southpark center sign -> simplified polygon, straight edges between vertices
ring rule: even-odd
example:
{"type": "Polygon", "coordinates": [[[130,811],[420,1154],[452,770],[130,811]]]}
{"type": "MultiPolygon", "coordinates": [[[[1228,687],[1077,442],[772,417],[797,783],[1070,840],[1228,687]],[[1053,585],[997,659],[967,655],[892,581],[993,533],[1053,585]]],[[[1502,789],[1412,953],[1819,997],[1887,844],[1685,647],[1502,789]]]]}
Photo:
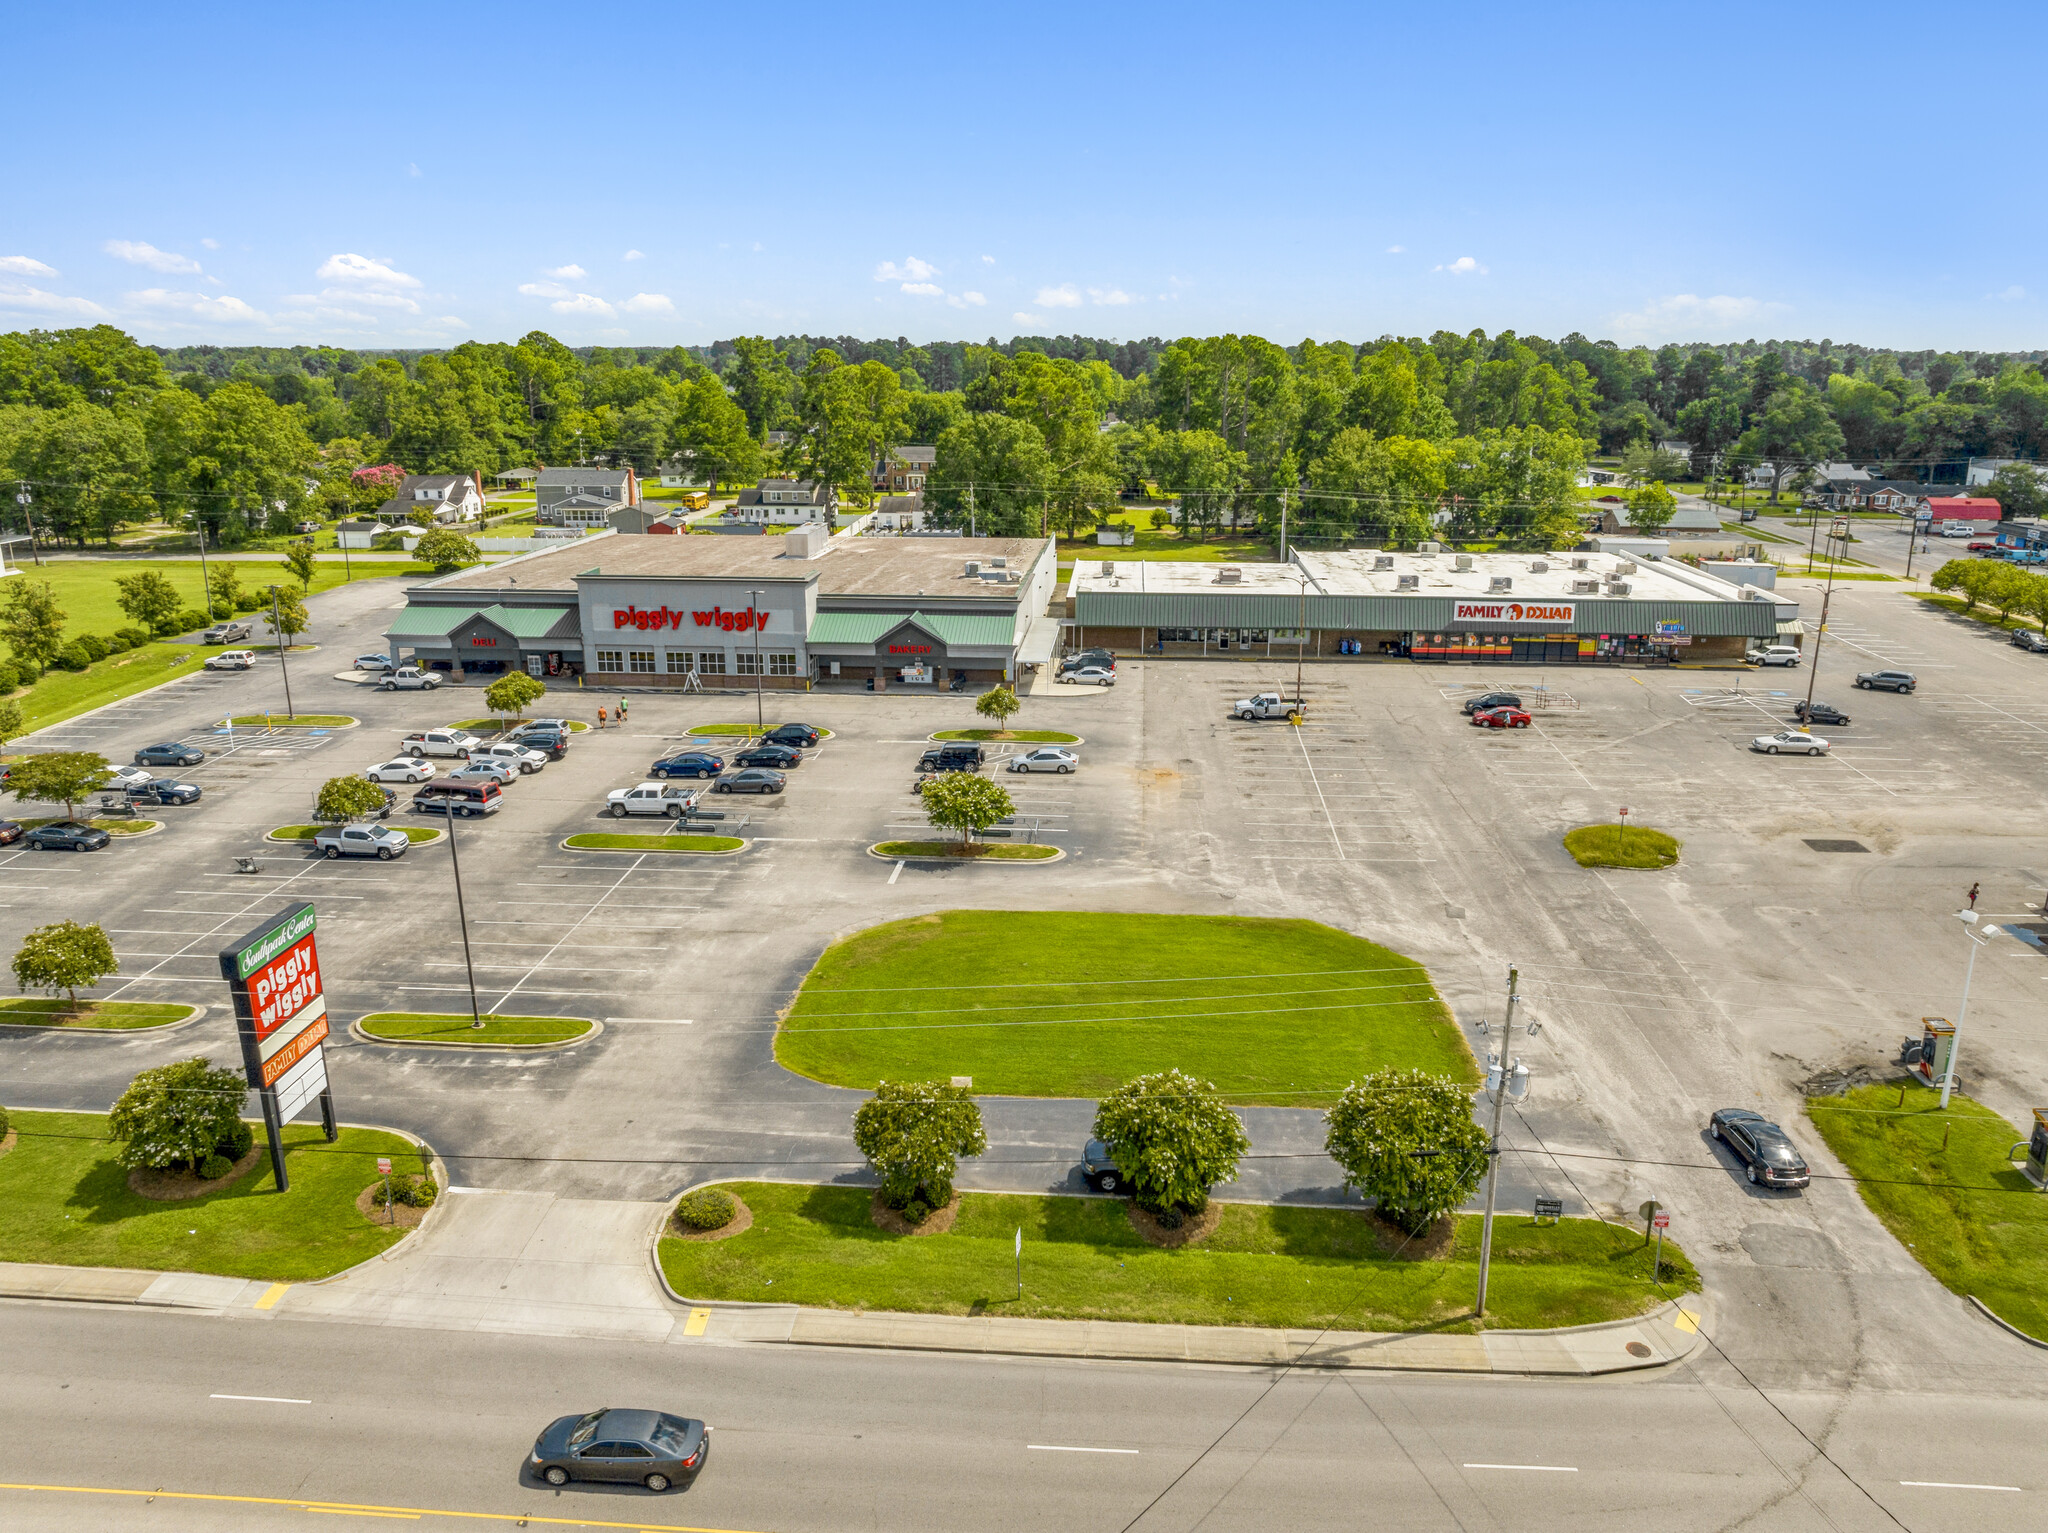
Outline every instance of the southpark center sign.
{"type": "Polygon", "coordinates": [[[288,1190],[283,1150],[283,1125],[318,1100],[326,1139],[331,1142],[339,1136],[335,1110],[324,1062],[324,1044],[330,1029],[317,943],[315,907],[306,902],[283,911],[218,953],[221,973],[230,988],[248,1084],[257,1091],[266,1124],[277,1191],[288,1190]]]}
{"type": "Polygon", "coordinates": [[[1454,603],[1454,621],[1460,623],[1573,625],[1576,617],[1575,604],[1569,603],[1489,602],[1459,601],[1454,603]]]}
{"type": "Polygon", "coordinates": [[[743,633],[767,628],[770,613],[752,608],[734,611],[720,607],[704,610],[680,611],[666,607],[642,609],[636,606],[613,610],[614,630],[629,628],[644,631],[683,628],[688,618],[696,628],[715,628],[722,631],[743,633]]]}

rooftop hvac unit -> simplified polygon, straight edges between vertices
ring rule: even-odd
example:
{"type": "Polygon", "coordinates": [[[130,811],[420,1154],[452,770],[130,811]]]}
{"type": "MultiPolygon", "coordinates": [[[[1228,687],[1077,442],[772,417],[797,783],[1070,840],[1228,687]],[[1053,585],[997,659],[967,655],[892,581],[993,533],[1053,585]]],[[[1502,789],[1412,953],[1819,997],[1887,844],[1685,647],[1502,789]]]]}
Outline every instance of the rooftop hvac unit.
{"type": "Polygon", "coordinates": [[[1571,581],[1571,590],[1573,594],[1596,594],[1600,588],[1600,581],[1596,578],[1578,578],[1571,581]]]}
{"type": "Polygon", "coordinates": [[[1639,565],[1632,559],[1623,559],[1618,564],[1615,571],[1615,575],[1629,575],[1637,572],[1639,565]]]}
{"type": "Polygon", "coordinates": [[[977,577],[980,573],[981,566],[979,561],[966,561],[964,573],[968,577],[977,577]]]}
{"type": "Polygon", "coordinates": [[[1581,555],[1571,558],[1571,566],[1573,570],[1583,571],[1591,568],[1591,560],[1586,556],[1581,555]]]}
{"type": "Polygon", "coordinates": [[[1606,593],[1610,596],[1626,596],[1630,594],[1631,586],[1627,580],[1616,579],[1609,582],[1606,593]]]}
{"type": "Polygon", "coordinates": [[[1419,589],[1419,574],[1402,574],[1397,576],[1397,590],[1404,591],[1413,591],[1419,589]]]}
{"type": "Polygon", "coordinates": [[[1241,583],[1242,577],[1242,567],[1231,565],[1224,565],[1219,568],[1217,576],[1217,584],[1234,584],[1241,583]]]}
{"type": "Polygon", "coordinates": [[[1473,555],[1461,553],[1454,555],[1454,569],[1461,571],[1470,571],[1474,566],[1473,555]]]}
{"type": "Polygon", "coordinates": [[[1531,573],[1547,573],[1549,569],[1549,561],[1542,559],[1533,559],[1529,566],[1531,573]]]}
{"type": "Polygon", "coordinates": [[[1100,566],[1099,574],[1106,577],[1111,576],[1114,572],[1114,564],[1109,561],[1101,561],[1100,566]]]}
{"type": "Polygon", "coordinates": [[[1424,555],[1433,555],[1442,551],[1440,542],[1432,540],[1422,540],[1417,545],[1417,552],[1424,555]]]}
{"type": "Polygon", "coordinates": [[[1501,575],[1491,576],[1489,583],[1489,591],[1495,593],[1505,593],[1512,590],[1512,577],[1501,575]]]}
{"type": "Polygon", "coordinates": [[[1007,560],[1006,556],[995,556],[990,561],[993,567],[999,569],[1005,568],[1007,564],[1007,560]]]}
{"type": "Polygon", "coordinates": [[[1385,571],[1394,569],[1395,561],[1391,555],[1380,554],[1374,556],[1373,567],[1374,571],[1385,571]]]}

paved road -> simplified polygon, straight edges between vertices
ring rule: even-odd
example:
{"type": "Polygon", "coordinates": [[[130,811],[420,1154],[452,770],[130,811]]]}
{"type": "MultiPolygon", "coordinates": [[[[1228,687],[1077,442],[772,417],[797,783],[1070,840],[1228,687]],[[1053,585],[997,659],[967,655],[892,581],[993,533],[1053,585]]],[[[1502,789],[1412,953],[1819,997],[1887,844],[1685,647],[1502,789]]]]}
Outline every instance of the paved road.
{"type": "Polygon", "coordinates": [[[21,1530],[267,1530],[298,1526],[310,1502],[349,1505],[360,1518],[458,1527],[486,1517],[560,1525],[806,1532],[1046,1527],[1067,1530],[1399,1529],[1518,1530],[1939,1530],[2043,1527],[2040,1435],[2048,1426],[2041,1400],[1865,1388],[1851,1395],[1793,1387],[1761,1393],[1720,1362],[1661,1376],[1565,1383],[975,1359],[767,1347],[677,1347],[0,1304],[0,1482],[76,1490],[0,1488],[0,1525],[21,1530]],[[656,1498],[637,1488],[547,1488],[521,1479],[521,1461],[539,1427],[557,1415],[631,1401],[699,1414],[716,1426],[714,1454],[698,1486],[656,1498]],[[2014,1486],[2018,1492],[1901,1485],[1907,1480],[2014,1486]]]}

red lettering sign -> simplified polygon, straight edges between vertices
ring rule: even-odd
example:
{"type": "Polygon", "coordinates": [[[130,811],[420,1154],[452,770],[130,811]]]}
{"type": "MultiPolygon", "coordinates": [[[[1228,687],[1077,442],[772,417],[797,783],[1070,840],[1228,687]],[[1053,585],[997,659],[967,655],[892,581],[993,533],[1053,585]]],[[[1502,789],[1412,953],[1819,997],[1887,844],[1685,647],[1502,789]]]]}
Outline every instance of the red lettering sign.
{"type": "Polygon", "coordinates": [[[280,1025],[303,1010],[321,995],[322,989],[313,936],[309,935],[256,973],[249,981],[249,993],[258,1040],[266,1037],[280,1025]]]}
{"type": "Polygon", "coordinates": [[[933,646],[927,645],[890,645],[889,654],[927,654],[931,652],[933,646]]]}
{"type": "Polygon", "coordinates": [[[470,642],[475,646],[488,647],[496,647],[497,641],[495,637],[479,635],[472,635],[470,642]]]}
{"type": "Polygon", "coordinates": [[[264,1087],[272,1086],[294,1065],[325,1039],[329,1031],[329,1019],[324,1014],[304,1029],[280,1050],[262,1062],[261,1076],[264,1087]]]}
{"type": "Polygon", "coordinates": [[[1569,603],[1557,604],[1458,601],[1454,605],[1454,620],[1459,622],[1474,621],[1520,623],[1571,623],[1575,617],[1575,606],[1569,603]]]}
{"type": "MultiPolygon", "coordinates": [[[[724,631],[748,632],[758,628],[765,631],[769,615],[754,608],[737,611],[715,608],[708,611],[693,611],[688,613],[697,627],[716,627],[724,631]]],[[[613,610],[614,630],[630,627],[642,631],[680,628],[686,613],[665,607],[646,609],[631,607],[613,610]]]]}

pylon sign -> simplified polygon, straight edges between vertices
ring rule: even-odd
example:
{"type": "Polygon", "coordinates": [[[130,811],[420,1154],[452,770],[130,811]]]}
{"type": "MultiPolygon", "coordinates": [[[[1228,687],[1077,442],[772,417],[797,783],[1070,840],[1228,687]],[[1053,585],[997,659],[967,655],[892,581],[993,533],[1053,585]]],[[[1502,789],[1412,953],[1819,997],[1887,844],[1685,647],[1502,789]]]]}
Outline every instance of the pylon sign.
{"type": "Polygon", "coordinates": [[[218,953],[222,974],[230,986],[248,1083],[259,1095],[269,1140],[275,1182],[280,1193],[288,1188],[282,1140],[283,1126],[318,1099],[326,1138],[331,1142],[339,1136],[334,1104],[324,1062],[324,1042],[330,1029],[315,935],[316,917],[312,903],[302,903],[272,917],[218,953]]]}

